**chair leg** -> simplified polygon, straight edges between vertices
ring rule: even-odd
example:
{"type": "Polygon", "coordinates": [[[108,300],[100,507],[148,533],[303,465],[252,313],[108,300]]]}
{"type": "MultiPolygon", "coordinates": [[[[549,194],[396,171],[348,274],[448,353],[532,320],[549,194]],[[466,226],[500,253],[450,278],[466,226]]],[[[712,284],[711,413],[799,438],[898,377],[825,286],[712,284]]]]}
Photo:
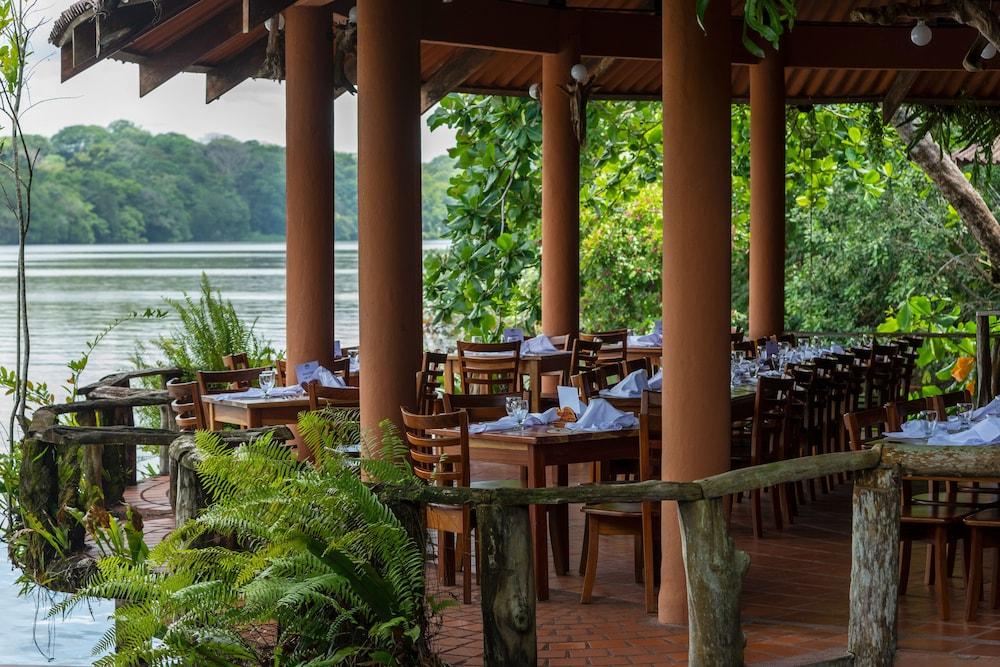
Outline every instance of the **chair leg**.
{"type": "Polygon", "coordinates": [[[644,583],[643,560],[643,550],[642,535],[635,535],[633,539],[634,543],[633,553],[634,559],[634,575],[635,583],[640,584],[644,583]]]}
{"type": "Polygon", "coordinates": [[[654,535],[653,519],[651,511],[645,509],[642,520],[642,539],[643,578],[646,614],[656,613],[655,575],[654,535]]]}
{"type": "Polygon", "coordinates": [[[753,529],[754,538],[763,538],[761,498],[761,489],[755,489],[750,492],[751,498],[751,518],[753,529]]]}
{"type": "Polygon", "coordinates": [[[947,572],[947,531],[945,527],[936,527],[934,536],[935,552],[934,566],[938,598],[939,618],[944,621],[949,620],[949,582],[947,572]]]}
{"type": "Polygon", "coordinates": [[[970,621],[975,620],[982,587],[982,561],[983,553],[980,530],[974,526],[971,530],[971,537],[968,551],[970,552],[969,564],[967,574],[965,620],[970,621]]]}
{"type": "Polygon", "coordinates": [[[990,609],[997,609],[1000,598],[997,593],[1000,592],[1000,549],[997,549],[993,555],[991,573],[990,601],[990,609]]]}
{"type": "Polygon", "coordinates": [[[589,517],[585,517],[583,531],[581,554],[579,566],[579,575],[582,576],[586,573],[586,566],[588,554],[589,536],[589,530],[590,526],[589,517]]]}
{"type": "Polygon", "coordinates": [[[781,531],[784,529],[784,519],[783,506],[781,496],[781,485],[775,485],[768,490],[771,497],[774,518],[774,522],[776,530],[781,531]]]}
{"type": "Polygon", "coordinates": [[[438,562],[438,569],[439,579],[443,585],[451,586],[455,584],[455,570],[454,553],[452,543],[452,535],[446,531],[438,530],[437,540],[438,562]]]}
{"type": "Polygon", "coordinates": [[[597,517],[592,516],[587,516],[587,522],[589,524],[589,532],[587,550],[587,560],[581,597],[581,604],[589,604],[591,600],[592,591],[596,575],[596,571],[598,560],[600,533],[597,517]]]}
{"type": "Polygon", "coordinates": [[[461,557],[463,569],[463,601],[466,605],[471,603],[471,591],[472,575],[471,571],[472,567],[471,562],[471,509],[467,504],[463,509],[463,528],[461,557]]]}
{"type": "Polygon", "coordinates": [[[899,579],[898,586],[898,594],[902,596],[906,594],[910,570],[912,545],[912,542],[908,540],[903,540],[900,545],[899,579]]]}
{"type": "Polygon", "coordinates": [[[947,553],[947,573],[949,578],[954,576],[955,564],[957,557],[958,542],[953,542],[948,544],[947,553]]]}
{"type": "Polygon", "coordinates": [[[926,544],[925,569],[925,580],[924,582],[926,586],[932,586],[935,582],[935,575],[934,564],[935,552],[933,543],[926,544]]]}

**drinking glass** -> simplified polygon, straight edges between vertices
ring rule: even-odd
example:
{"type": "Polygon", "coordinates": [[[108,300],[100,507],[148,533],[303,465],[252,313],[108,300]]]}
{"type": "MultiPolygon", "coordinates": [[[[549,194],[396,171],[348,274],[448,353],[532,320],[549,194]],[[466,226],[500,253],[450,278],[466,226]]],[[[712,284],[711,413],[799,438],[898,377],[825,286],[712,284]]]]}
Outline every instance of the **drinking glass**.
{"type": "Polygon", "coordinates": [[[350,370],[354,370],[358,367],[359,353],[358,349],[353,349],[348,351],[349,363],[350,370]]]}
{"type": "Polygon", "coordinates": [[[517,402],[521,400],[518,396],[508,396],[505,401],[505,406],[507,415],[513,417],[516,411],[517,402]]]}
{"type": "Polygon", "coordinates": [[[972,421],[973,404],[968,402],[963,402],[956,404],[956,408],[959,419],[959,422],[962,428],[970,428],[972,421]]]}
{"type": "Polygon", "coordinates": [[[524,423],[529,413],[529,407],[527,399],[514,399],[514,416],[517,422],[519,431],[524,431],[524,423]]]}
{"type": "Polygon", "coordinates": [[[269,397],[269,392],[275,387],[275,371],[272,369],[266,369],[261,372],[259,376],[259,384],[265,398],[269,397]]]}
{"type": "Polygon", "coordinates": [[[928,438],[934,435],[938,419],[938,415],[936,411],[932,410],[923,410],[918,413],[917,416],[922,422],[923,426],[923,435],[928,438]]]}

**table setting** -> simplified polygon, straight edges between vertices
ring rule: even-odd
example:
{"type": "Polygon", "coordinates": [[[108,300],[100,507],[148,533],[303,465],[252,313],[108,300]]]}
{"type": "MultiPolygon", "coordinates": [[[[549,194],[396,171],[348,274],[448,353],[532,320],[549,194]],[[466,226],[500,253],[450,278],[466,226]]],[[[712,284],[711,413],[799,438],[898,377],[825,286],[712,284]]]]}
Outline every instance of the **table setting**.
{"type": "Polygon", "coordinates": [[[956,406],[958,413],[942,421],[934,410],[925,410],[917,413],[916,418],[902,423],[900,431],[884,433],[886,440],[915,441],[932,446],[979,446],[1000,445],[1000,402],[995,400],[991,404],[977,410],[972,409],[972,403],[962,403],[956,406]]]}

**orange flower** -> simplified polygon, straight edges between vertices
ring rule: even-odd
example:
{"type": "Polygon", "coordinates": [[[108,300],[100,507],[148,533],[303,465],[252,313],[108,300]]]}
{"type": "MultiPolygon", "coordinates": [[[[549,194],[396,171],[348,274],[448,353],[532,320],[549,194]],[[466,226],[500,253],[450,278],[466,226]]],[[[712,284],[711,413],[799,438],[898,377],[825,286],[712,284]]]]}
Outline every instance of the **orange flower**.
{"type": "Polygon", "coordinates": [[[964,356],[957,359],[951,375],[956,382],[963,382],[969,377],[975,365],[975,357],[964,356]]]}

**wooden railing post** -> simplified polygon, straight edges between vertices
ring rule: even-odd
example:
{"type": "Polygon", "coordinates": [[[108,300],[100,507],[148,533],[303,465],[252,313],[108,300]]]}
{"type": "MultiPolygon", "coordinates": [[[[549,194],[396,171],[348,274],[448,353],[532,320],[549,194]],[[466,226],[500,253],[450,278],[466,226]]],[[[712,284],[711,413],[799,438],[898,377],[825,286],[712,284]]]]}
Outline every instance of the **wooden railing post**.
{"type": "Polygon", "coordinates": [[[740,610],[742,581],[750,563],[749,555],[736,549],[727,529],[721,498],[715,498],[678,502],[688,598],[689,628],[689,663],[692,667],[726,665],[742,665],[745,639],[740,622],[740,610]]]}
{"type": "Polygon", "coordinates": [[[993,397],[992,377],[993,373],[992,366],[992,352],[990,342],[990,314],[986,312],[979,312],[976,316],[976,348],[977,382],[976,403],[978,407],[982,407],[989,403],[993,397]]]}
{"type": "Polygon", "coordinates": [[[476,506],[478,530],[481,541],[481,600],[483,620],[484,661],[485,667],[517,667],[537,664],[537,649],[534,576],[529,514],[526,506],[487,505],[476,506]]]}
{"type": "Polygon", "coordinates": [[[897,467],[887,467],[858,472],[853,493],[852,556],[848,650],[854,657],[854,665],[876,667],[892,665],[896,646],[897,599],[899,552],[900,476],[897,467]]]}

